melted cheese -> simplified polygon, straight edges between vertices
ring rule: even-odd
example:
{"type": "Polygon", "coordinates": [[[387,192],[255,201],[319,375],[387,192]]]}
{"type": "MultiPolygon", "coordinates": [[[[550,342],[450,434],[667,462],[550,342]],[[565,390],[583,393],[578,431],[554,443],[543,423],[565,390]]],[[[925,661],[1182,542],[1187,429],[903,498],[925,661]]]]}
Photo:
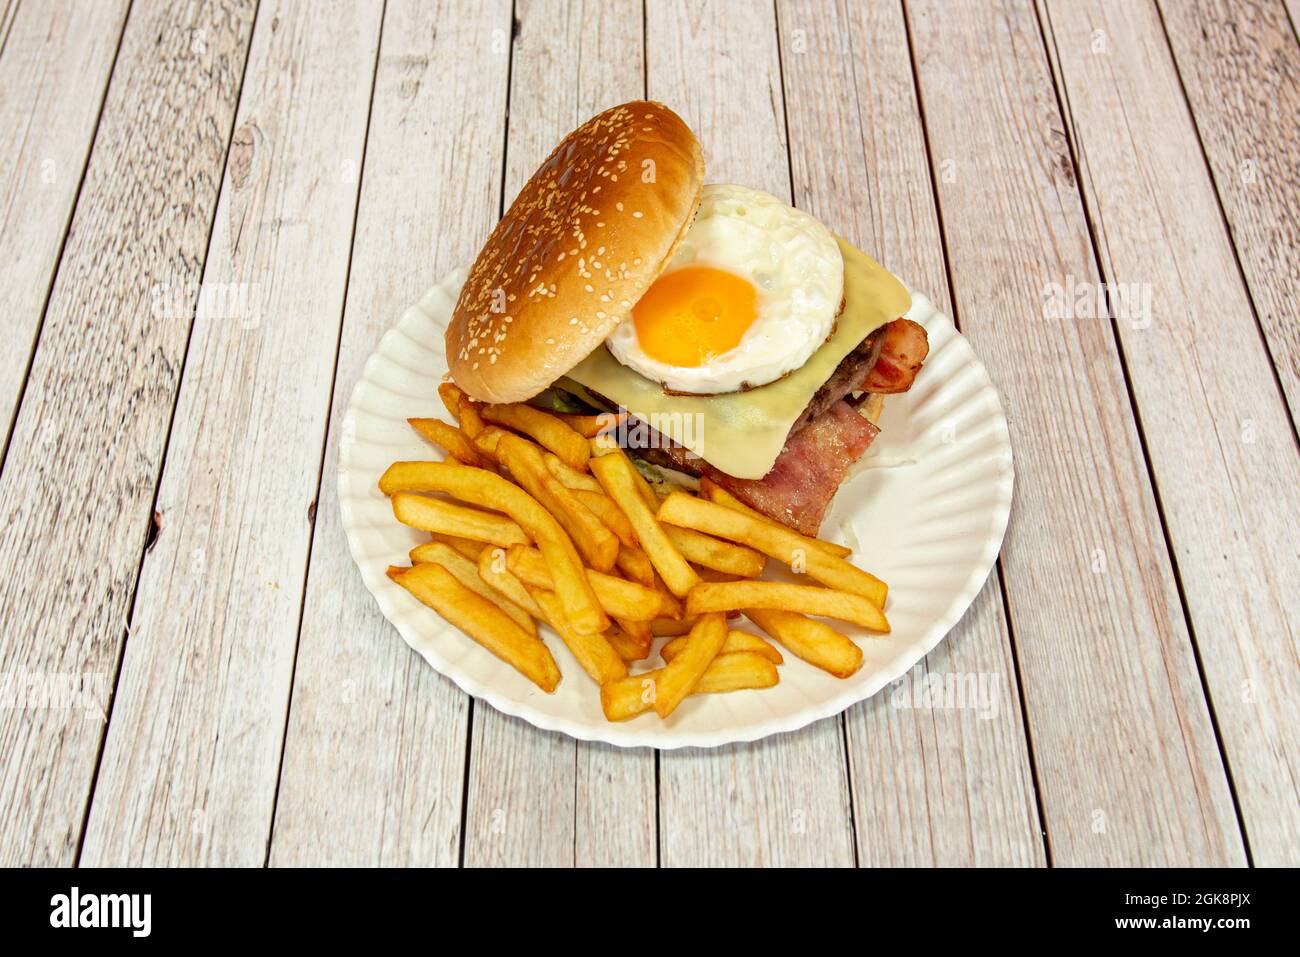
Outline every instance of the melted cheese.
{"type": "Polygon", "coordinates": [[[783,448],[790,429],[821,386],[831,377],[841,360],[878,327],[906,313],[911,298],[903,285],[874,260],[837,237],[845,266],[845,307],[831,336],[803,367],[772,383],[748,391],[712,396],[685,396],[664,394],[660,385],[619,364],[605,348],[599,348],[568,373],[567,378],[617,403],[723,472],[738,478],[759,479],[768,473],[783,448]]]}

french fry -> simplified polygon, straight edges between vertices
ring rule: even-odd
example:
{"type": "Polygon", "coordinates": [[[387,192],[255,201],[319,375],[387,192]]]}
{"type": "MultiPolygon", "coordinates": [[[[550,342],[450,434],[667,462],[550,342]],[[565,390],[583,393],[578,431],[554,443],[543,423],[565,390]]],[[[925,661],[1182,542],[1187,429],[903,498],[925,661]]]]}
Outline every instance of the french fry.
{"type": "Polygon", "coordinates": [[[691,563],[724,573],[744,578],[755,578],[762,573],[767,558],[758,551],[745,546],[711,537],[696,530],[665,524],[664,530],[679,552],[691,563]]]}
{"type": "Polygon", "coordinates": [[[483,425],[479,430],[473,440],[474,447],[483,457],[495,462],[498,457],[497,447],[500,439],[503,435],[509,434],[507,431],[496,426],[483,425]]]}
{"type": "Polygon", "coordinates": [[[745,576],[739,576],[719,571],[703,566],[696,566],[696,571],[704,582],[723,582],[740,580],[744,580],[745,576]]]}
{"type": "Polygon", "coordinates": [[[698,616],[684,616],[680,619],[673,619],[664,617],[656,618],[649,623],[652,635],[657,636],[678,636],[688,634],[694,626],[698,620],[698,616]]]}
{"type": "MultiPolygon", "coordinates": [[[[729,630],[719,656],[741,652],[754,652],[767,658],[775,664],[783,664],[783,657],[778,649],[764,639],[746,632],[735,630],[729,630]]],[[[686,647],[687,638],[679,637],[665,644],[659,651],[665,662],[669,662],[686,647]]]]}
{"type": "Polygon", "coordinates": [[[634,621],[629,619],[615,618],[617,625],[628,637],[632,641],[642,648],[648,654],[653,644],[654,636],[648,621],[634,621]]]}
{"type": "Polygon", "coordinates": [[[480,541],[503,547],[527,543],[528,538],[519,524],[501,515],[427,496],[408,492],[398,492],[392,496],[391,503],[395,517],[404,524],[416,528],[480,541]]]}
{"type": "MultiPolygon", "coordinates": [[[[707,477],[702,477],[700,481],[700,492],[701,496],[715,503],[745,514],[758,521],[780,528],[785,528],[781,523],[753,509],[731,493],[707,477]]],[[[815,538],[800,535],[806,547],[820,549],[835,557],[846,558],[851,554],[851,548],[815,538]]]]}
{"type": "Polygon", "coordinates": [[[716,503],[674,492],[665,499],[657,514],[660,521],[673,525],[693,528],[733,541],[740,542],[789,565],[798,566],[812,578],[832,588],[861,595],[883,609],[887,595],[887,586],[883,581],[841,559],[805,545],[803,537],[792,531],[765,524],[716,503]]]}
{"type": "Polygon", "coordinates": [[[583,489],[574,489],[572,493],[604,523],[624,546],[631,548],[639,547],[635,532],[629,520],[615,502],[601,491],[595,492],[583,489]]]}
{"type": "Polygon", "coordinates": [[[687,615],[757,608],[790,611],[848,621],[877,632],[886,633],[891,629],[883,612],[871,601],[858,594],[816,586],[767,581],[737,581],[721,583],[702,583],[691,591],[686,603],[687,615]]]}
{"type": "Polygon", "coordinates": [[[671,619],[681,619],[685,614],[685,605],[668,591],[660,584],[656,584],[655,591],[660,597],[660,617],[671,619]]]}
{"type": "Polygon", "coordinates": [[[497,445],[497,456],[524,489],[550,511],[567,533],[588,565],[602,572],[610,572],[614,567],[620,546],[618,539],[600,520],[596,515],[546,469],[541,450],[535,444],[509,433],[502,435],[497,445]]]}
{"type": "Polygon", "coordinates": [[[656,579],[654,568],[645,552],[638,547],[630,548],[626,546],[621,546],[616,559],[616,566],[627,578],[649,587],[655,587],[656,579]]]}
{"type": "Polygon", "coordinates": [[[509,428],[529,436],[570,466],[580,471],[585,469],[590,454],[588,440],[568,426],[564,421],[549,413],[523,404],[508,403],[504,404],[486,404],[480,407],[479,412],[484,421],[509,428]]]}
{"type": "Polygon", "coordinates": [[[561,638],[587,673],[600,685],[627,675],[627,668],[622,659],[603,634],[580,635],[571,628],[565,616],[562,605],[555,593],[544,589],[526,586],[534,599],[544,612],[546,621],[561,638]]]}
{"type": "Polygon", "coordinates": [[[398,462],[392,464],[380,479],[379,489],[389,495],[402,491],[443,491],[461,500],[506,513],[535,541],[544,556],[571,626],[581,635],[606,631],[610,624],[591,586],[576,548],[556,519],[532,496],[503,477],[487,470],[445,462],[398,462]]]}
{"type": "Polygon", "coordinates": [[[657,679],[654,706],[657,714],[662,718],[668,717],[686,696],[690,694],[725,642],[728,629],[725,616],[719,613],[703,614],[687,638],[685,648],[662,669],[657,679]]]}
{"type": "MultiPolygon", "coordinates": [[[[587,576],[602,609],[612,617],[636,621],[648,621],[662,614],[666,611],[662,593],[639,584],[593,570],[587,571],[587,576]]],[[[507,550],[507,568],[526,585],[549,590],[554,588],[552,573],[542,553],[526,546],[516,546],[507,550]]]]}
{"type": "Polygon", "coordinates": [[[648,656],[651,645],[647,641],[644,645],[621,628],[615,627],[605,633],[605,637],[624,661],[631,661],[642,660],[648,656]]]}
{"type": "Polygon", "coordinates": [[[791,612],[750,608],[745,611],[751,621],[799,658],[840,678],[847,678],[859,669],[863,660],[862,652],[857,644],[825,623],[791,612]]]}
{"type": "Polygon", "coordinates": [[[671,592],[678,597],[684,597],[700,579],[671,541],[664,529],[655,519],[654,514],[641,497],[635,482],[636,472],[630,461],[621,452],[596,456],[588,462],[589,467],[606,492],[616,503],[630,522],[643,549],[671,592]]]}
{"type": "Polygon", "coordinates": [[[601,491],[595,492],[575,487],[574,495],[596,515],[606,527],[610,529],[620,541],[620,546],[615,562],[616,566],[630,579],[650,587],[655,587],[655,570],[648,557],[638,544],[635,533],[630,523],[616,503],[601,491]]]}
{"type": "Polygon", "coordinates": [[[574,468],[566,463],[552,452],[547,451],[544,455],[546,465],[551,474],[567,487],[575,491],[585,491],[603,494],[602,490],[598,482],[589,474],[574,468]]]}
{"type": "Polygon", "coordinates": [[[560,413],[553,413],[581,435],[589,439],[597,435],[614,430],[628,418],[629,413],[625,412],[618,413],[602,413],[594,415],[580,415],[560,413]]]}
{"type": "MultiPolygon", "coordinates": [[[[476,562],[483,551],[494,547],[488,543],[436,532],[430,532],[432,541],[449,545],[465,557],[476,562]]],[[[427,543],[411,549],[413,564],[417,561],[427,561],[433,559],[425,558],[414,558],[416,554],[427,547],[427,543]]]]}
{"type": "Polygon", "coordinates": [[[663,669],[658,669],[640,674],[633,675],[602,685],[600,693],[602,709],[608,721],[615,722],[628,720],[653,709],[657,690],[657,681],[663,669]]]}
{"type": "Polygon", "coordinates": [[[407,569],[390,567],[387,575],[426,605],[434,610],[450,623],[522,673],[544,691],[553,692],[561,680],[560,672],[550,652],[542,641],[522,628],[497,605],[461,584],[451,572],[437,563],[424,563],[407,569]]]}
{"type": "Polygon", "coordinates": [[[467,465],[480,466],[482,461],[468,436],[458,427],[434,418],[408,418],[408,423],[422,436],[431,442],[447,451],[453,458],[467,465]]]}
{"type": "Polygon", "coordinates": [[[480,406],[466,395],[461,389],[451,382],[443,382],[438,389],[439,395],[449,412],[458,422],[461,429],[471,441],[475,439],[484,426],[478,410],[480,406]]]}
{"type": "Polygon", "coordinates": [[[478,576],[489,585],[517,604],[535,618],[546,620],[546,615],[522,582],[508,570],[505,550],[488,546],[482,551],[477,561],[478,576]]]}
{"type": "Polygon", "coordinates": [[[418,547],[411,552],[413,563],[432,562],[442,566],[452,573],[461,584],[498,606],[527,632],[535,637],[537,633],[536,625],[530,612],[492,588],[480,575],[478,563],[467,558],[446,543],[434,541],[418,547]]]}
{"type": "MultiPolygon", "coordinates": [[[[737,690],[766,688],[779,684],[779,675],[775,666],[768,658],[753,652],[738,652],[718,656],[710,663],[693,690],[695,694],[728,692],[737,690]]],[[[606,718],[611,721],[623,721],[652,709],[658,693],[658,685],[664,669],[626,677],[602,686],[601,701],[606,718]]]]}
{"type": "MultiPolygon", "coordinates": [[[[691,563],[740,577],[755,578],[762,573],[765,562],[764,556],[755,550],[716,539],[690,528],[667,526],[664,531],[676,550],[691,563]]],[[[662,500],[641,473],[631,466],[632,485],[651,511],[655,512],[660,508],[662,500]]],[[[610,437],[602,435],[593,439],[591,444],[594,455],[615,454],[626,460],[626,456],[610,437]]]]}
{"type": "Polygon", "coordinates": [[[459,421],[461,400],[466,396],[461,389],[452,382],[446,381],[440,384],[438,388],[439,396],[448,412],[455,420],[459,421]]]}

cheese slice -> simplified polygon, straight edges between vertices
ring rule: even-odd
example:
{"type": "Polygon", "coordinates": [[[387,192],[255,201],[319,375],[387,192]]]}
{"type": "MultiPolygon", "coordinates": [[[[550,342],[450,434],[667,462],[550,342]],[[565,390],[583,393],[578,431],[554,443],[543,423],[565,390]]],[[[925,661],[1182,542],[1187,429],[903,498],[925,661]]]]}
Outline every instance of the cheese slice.
{"type": "Polygon", "coordinates": [[[742,479],[760,479],[769,472],[783,448],[790,429],[821,386],[831,377],[841,360],[878,327],[903,315],[910,306],[910,296],[903,284],[872,259],[837,236],[845,267],[845,306],[830,337],[806,364],[777,381],[747,391],[711,396],[667,395],[659,384],[618,363],[605,347],[599,348],[568,373],[567,378],[612,401],[693,452],[724,473],[742,479]]]}

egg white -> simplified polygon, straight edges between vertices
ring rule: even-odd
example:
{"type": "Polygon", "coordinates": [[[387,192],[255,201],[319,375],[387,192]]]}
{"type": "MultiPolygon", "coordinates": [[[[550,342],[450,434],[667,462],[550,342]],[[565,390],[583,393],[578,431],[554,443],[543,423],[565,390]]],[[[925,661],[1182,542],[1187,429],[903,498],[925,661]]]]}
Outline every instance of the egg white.
{"type": "Polygon", "coordinates": [[[833,234],[815,218],[785,204],[768,192],[737,185],[706,185],[697,216],[665,270],[665,274],[691,266],[706,266],[728,271],[749,281],[756,289],[756,317],[736,347],[711,358],[698,367],[673,366],[654,359],[643,351],[632,318],[619,325],[605,342],[617,361],[673,391],[700,394],[718,394],[766,384],[803,365],[832,333],[843,295],[843,260],[833,234]]]}

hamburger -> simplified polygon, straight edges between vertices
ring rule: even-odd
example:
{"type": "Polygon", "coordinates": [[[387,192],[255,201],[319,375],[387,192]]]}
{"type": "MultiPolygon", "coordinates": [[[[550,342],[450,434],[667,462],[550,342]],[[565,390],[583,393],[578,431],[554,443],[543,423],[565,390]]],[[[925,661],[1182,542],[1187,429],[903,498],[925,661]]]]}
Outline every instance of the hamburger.
{"type": "Polygon", "coordinates": [[[486,403],[524,402],[554,411],[579,414],[610,413],[612,433],[642,467],[714,481],[752,508],[806,535],[815,535],[840,484],[877,435],[883,397],[909,389],[929,349],[924,328],[903,317],[911,298],[900,281],[814,218],[763,191],[732,184],[704,184],[703,150],[678,114],[658,102],[634,101],[601,112],[565,137],[527,183],[490,235],[468,273],[445,336],[449,374],[468,396],[486,403]]]}

